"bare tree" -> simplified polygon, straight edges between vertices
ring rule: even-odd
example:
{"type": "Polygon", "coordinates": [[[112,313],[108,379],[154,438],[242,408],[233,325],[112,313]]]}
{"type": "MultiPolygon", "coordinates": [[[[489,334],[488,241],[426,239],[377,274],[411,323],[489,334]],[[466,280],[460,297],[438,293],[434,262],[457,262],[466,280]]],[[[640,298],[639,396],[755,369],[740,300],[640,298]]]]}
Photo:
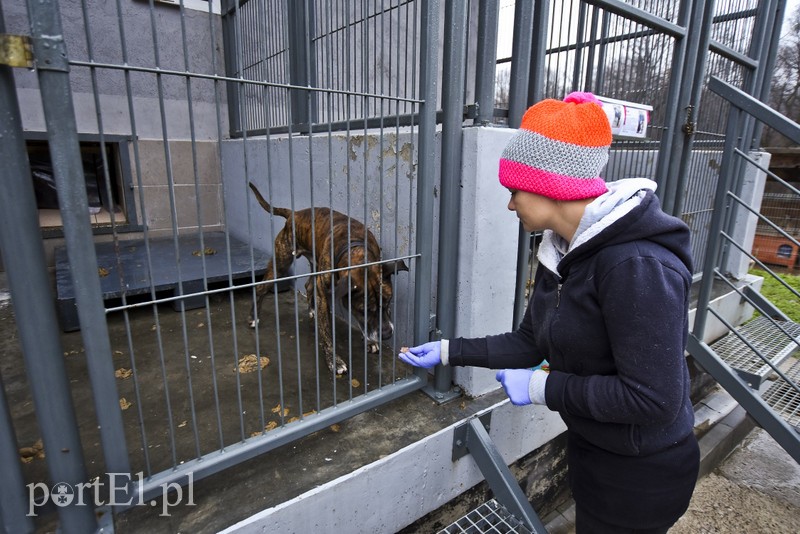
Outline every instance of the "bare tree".
{"type": "MultiPolygon", "coordinates": [[[[798,6],[793,13],[787,15],[785,22],[786,30],[778,50],[770,93],[769,104],[772,108],[796,122],[800,122],[800,6],[798,6]]],[[[762,141],[763,146],[786,146],[790,144],[789,140],[770,129],[765,129],[762,141]]]]}

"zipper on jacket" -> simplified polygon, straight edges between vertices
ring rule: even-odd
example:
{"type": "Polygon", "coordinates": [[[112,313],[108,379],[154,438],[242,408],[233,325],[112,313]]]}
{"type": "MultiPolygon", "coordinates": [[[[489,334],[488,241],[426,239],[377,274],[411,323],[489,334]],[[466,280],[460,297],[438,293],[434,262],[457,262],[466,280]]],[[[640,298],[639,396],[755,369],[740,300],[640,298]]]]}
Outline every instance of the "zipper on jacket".
{"type": "Polygon", "coordinates": [[[560,298],[562,286],[563,285],[562,283],[558,283],[557,286],[557,295],[556,308],[558,308],[560,304],[560,298]]]}

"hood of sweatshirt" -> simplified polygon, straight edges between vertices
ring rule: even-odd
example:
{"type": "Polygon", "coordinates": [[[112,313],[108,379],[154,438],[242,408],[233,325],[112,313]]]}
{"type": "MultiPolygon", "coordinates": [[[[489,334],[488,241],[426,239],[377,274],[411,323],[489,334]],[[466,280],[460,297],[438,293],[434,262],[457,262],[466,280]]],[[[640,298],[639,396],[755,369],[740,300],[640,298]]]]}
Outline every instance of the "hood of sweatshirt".
{"type": "Polygon", "coordinates": [[[646,178],[630,178],[607,183],[608,191],[588,204],[571,243],[551,230],[544,230],[537,258],[547,269],[560,277],[566,274],[571,263],[604,247],[639,240],[648,240],[658,244],[676,255],[689,271],[693,271],[691,258],[687,251],[691,250],[689,229],[682,220],[667,214],[661,210],[660,202],[655,195],[656,183],[646,178]]]}

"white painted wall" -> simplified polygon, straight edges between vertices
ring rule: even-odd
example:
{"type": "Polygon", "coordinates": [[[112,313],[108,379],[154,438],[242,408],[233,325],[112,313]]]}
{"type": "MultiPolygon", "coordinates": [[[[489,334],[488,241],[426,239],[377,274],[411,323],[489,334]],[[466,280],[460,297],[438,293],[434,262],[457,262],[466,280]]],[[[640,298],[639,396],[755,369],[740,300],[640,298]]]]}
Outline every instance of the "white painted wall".
{"type": "MultiPolygon", "coordinates": [[[[455,334],[459,337],[478,337],[513,330],[513,308],[516,277],[516,264],[519,223],[515,214],[507,209],[509,198],[508,190],[499,183],[498,174],[500,154],[516,130],[484,127],[464,129],[462,173],[460,243],[455,334]]],[[[498,388],[494,370],[469,367],[455,367],[453,380],[470,396],[479,396],[498,388]]]]}

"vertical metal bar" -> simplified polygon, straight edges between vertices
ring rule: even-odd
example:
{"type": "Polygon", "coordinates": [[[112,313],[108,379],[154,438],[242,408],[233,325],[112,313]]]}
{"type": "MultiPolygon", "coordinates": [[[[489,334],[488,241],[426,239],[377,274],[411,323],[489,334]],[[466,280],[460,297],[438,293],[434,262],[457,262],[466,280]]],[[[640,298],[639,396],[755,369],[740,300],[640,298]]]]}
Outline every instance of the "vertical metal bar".
{"type": "MultiPolygon", "coordinates": [[[[531,32],[532,36],[527,62],[529,66],[526,92],[527,96],[527,102],[533,103],[542,99],[544,91],[546,54],[547,48],[547,32],[549,8],[549,0],[536,1],[533,7],[531,32]],[[532,28],[538,29],[534,33],[532,28]]],[[[515,294],[511,329],[516,328],[521,320],[526,304],[525,294],[529,270],[528,265],[531,246],[531,234],[525,231],[520,223],[518,230],[517,265],[516,271],[515,294]]],[[[521,114],[511,122],[511,115],[509,110],[509,127],[518,127],[522,118],[521,114]]],[[[515,38],[518,30],[515,21],[515,38]]]]}
{"type": "Polygon", "coordinates": [[[97,275],[97,263],[89,218],[86,216],[88,204],[78,141],[63,33],[58,6],[54,0],[28,1],[29,16],[37,64],[37,70],[64,231],[82,334],[88,363],[88,368],[107,470],[114,473],[131,473],[118,395],[99,279],[97,275]]]}
{"type": "MultiPolygon", "coordinates": [[[[463,112],[464,100],[463,83],[466,66],[466,36],[467,14],[466,3],[454,0],[445,0],[444,42],[449,44],[445,48],[443,60],[443,112],[441,162],[441,186],[439,228],[437,322],[440,335],[445,338],[455,337],[455,304],[457,300],[460,211],[461,170],[463,131],[463,112]]],[[[452,366],[438,366],[435,372],[435,394],[443,393],[449,390],[452,377],[452,366]]]]}
{"type": "MultiPolygon", "coordinates": [[[[289,84],[307,87],[313,85],[313,73],[307,70],[307,65],[313,64],[313,52],[305,21],[313,14],[313,8],[308,7],[308,0],[286,2],[288,19],[289,73],[289,84]]],[[[307,100],[313,99],[310,91],[296,90],[291,90],[291,111],[293,119],[292,129],[298,133],[308,133],[314,119],[316,104],[307,100]]]]}
{"type": "Polygon", "coordinates": [[[499,0],[479,0],[479,11],[477,47],[478,51],[476,74],[476,101],[478,105],[476,123],[486,125],[492,122],[494,110],[494,97],[499,11],[499,0]]]}
{"type": "MultiPolygon", "coordinates": [[[[756,86],[751,94],[763,102],[769,101],[769,94],[775,62],[780,44],[780,39],[773,38],[780,35],[783,24],[784,13],[786,12],[786,0],[771,0],[759,3],[759,20],[763,25],[759,24],[759,30],[753,32],[758,39],[758,66],[755,73],[756,86]]],[[[751,121],[752,129],[750,133],[751,142],[749,146],[758,149],[764,125],[757,121],[751,121]]]]}
{"type": "Polygon", "coordinates": [[[587,8],[586,4],[580,3],[578,7],[578,18],[576,32],[576,39],[573,65],[572,86],[572,91],[586,90],[586,88],[581,89],[580,76],[583,63],[582,59],[583,51],[586,46],[585,41],[586,23],[587,13],[586,15],[587,8]]]}
{"type": "Polygon", "coordinates": [[[729,114],[724,147],[719,173],[708,237],[707,251],[703,268],[703,275],[699,292],[695,317],[692,330],[692,334],[700,340],[704,339],[704,334],[715,271],[720,255],[721,240],[720,233],[725,218],[727,194],[731,179],[731,171],[738,134],[738,125],[741,113],[738,108],[731,106],[729,114]]]}
{"type": "MultiPolygon", "coordinates": [[[[34,524],[32,518],[26,515],[30,503],[24,492],[25,482],[19,459],[18,446],[17,441],[1,375],[0,376],[0,463],[3,467],[4,475],[3,484],[0,484],[0,529],[4,532],[25,533],[34,532],[34,524]]],[[[0,20],[0,32],[3,32],[2,20],[0,20]]],[[[0,67],[0,69],[7,69],[7,67],[0,67]]],[[[0,98],[0,103],[4,102],[0,98]]]]}
{"type": "MultiPolygon", "coordinates": [[[[217,417],[217,431],[219,439],[219,449],[225,448],[225,440],[222,425],[219,394],[218,394],[216,353],[212,344],[210,352],[215,401],[215,410],[217,417]]],[[[209,20],[210,48],[209,53],[211,60],[212,74],[218,75],[217,55],[215,48],[217,41],[215,18],[211,12],[212,6],[209,2],[208,22],[209,20]]],[[[222,146],[223,135],[222,130],[222,119],[220,111],[220,104],[215,106],[215,120],[217,137],[216,150],[220,167],[223,161],[222,146]]],[[[230,232],[229,224],[225,224],[225,239],[227,255],[227,261],[228,283],[229,287],[234,287],[231,263],[230,232]]],[[[231,325],[237,325],[234,301],[234,294],[232,290],[228,294],[231,315],[231,325]]],[[[226,195],[222,193],[220,201],[222,216],[222,221],[227,221],[228,208],[226,201],[226,195]]],[[[218,79],[214,79],[213,84],[215,102],[220,103],[221,99],[219,89],[220,83],[218,79]]],[[[238,354],[238,338],[236,328],[232,328],[231,331],[234,354],[238,354]]],[[[212,336],[212,325],[210,317],[207,324],[210,339],[212,336]]],[[[265,128],[269,127],[268,121],[265,120],[265,128]]]]}
{"type": "Polygon", "coordinates": [[[508,126],[512,128],[518,128],[529,103],[528,96],[528,91],[531,51],[531,45],[533,37],[533,13],[534,7],[533,2],[522,1],[515,4],[515,11],[510,74],[508,126]]]}
{"type": "MultiPolygon", "coordinates": [[[[237,52],[237,33],[236,29],[237,17],[239,15],[238,4],[236,0],[222,0],[221,14],[224,42],[224,53],[225,75],[230,78],[242,77],[241,66],[237,52]]],[[[238,90],[238,82],[227,82],[226,93],[229,112],[229,132],[231,136],[236,136],[242,129],[241,113],[239,104],[240,96],[238,90]]]]}
{"type": "MultiPolygon", "coordinates": [[[[662,207],[669,213],[674,201],[663,194],[667,189],[667,172],[672,156],[673,139],[679,126],[679,97],[682,80],[680,75],[676,75],[670,80],[665,107],[667,111],[665,118],[665,130],[661,140],[658,152],[659,156],[656,165],[655,175],[662,202],[662,207]]],[[[687,36],[677,38],[673,51],[672,66],[672,73],[683,73],[686,58],[687,36]]],[[[689,18],[692,12],[693,0],[682,0],[678,17],[678,25],[685,28],[689,23],[689,18]]]]}
{"type": "MultiPolygon", "coordinates": [[[[87,481],[87,473],[60,340],[58,322],[42,244],[34,194],[22,131],[22,124],[13,76],[9,67],[0,66],[0,107],[3,111],[3,119],[0,123],[0,162],[0,244],[0,248],[9,282],[26,370],[42,434],[50,479],[55,482],[65,482],[71,485],[87,481]]],[[[66,532],[89,532],[96,530],[97,524],[92,507],[72,505],[58,508],[62,528],[66,532]]],[[[4,494],[3,520],[19,522],[5,506],[4,494]]],[[[0,32],[6,30],[0,9],[0,32]]],[[[51,14],[57,12],[57,6],[49,6],[51,14]]],[[[3,472],[14,477],[13,468],[3,472]]],[[[11,466],[18,461],[15,453],[11,466]]]]}
{"type": "Polygon", "coordinates": [[[609,30],[611,15],[609,12],[604,10],[602,13],[602,18],[600,34],[600,41],[597,62],[597,69],[596,78],[594,84],[594,91],[599,94],[605,93],[606,77],[606,59],[607,55],[609,30]]]}
{"type": "MultiPolygon", "coordinates": [[[[422,6],[421,19],[419,86],[422,101],[419,112],[419,132],[417,200],[416,247],[420,257],[417,263],[414,293],[415,311],[414,336],[415,342],[427,341],[431,333],[431,298],[433,257],[433,222],[435,190],[435,137],[438,90],[438,67],[440,4],[438,0],[431,0],[422,6]]],[[[418,369],[414,371],[420,378],[427,379],[427,370],[418,369]]]]}
{"type": "Polygon", "coordinates": [[[680,133],[676,132],[673,138],[672,150],[673,154],[668,165],[666,184],[667,192],[663,195],[665,202],[664,209],[676,216],[681,216],[684,206],[686,185],[688,181],[688,168],[691,157],[694,138],[693,126],[699,116],[699,110],[702,90],[704,86],[707,60],[715,4],[714,0],[703,2],[695,2],[687,33],[687,57],[682,74],[681,88],[678,100],[679,109],[685,110],[688,128],[682,128],[680,133]]]}

